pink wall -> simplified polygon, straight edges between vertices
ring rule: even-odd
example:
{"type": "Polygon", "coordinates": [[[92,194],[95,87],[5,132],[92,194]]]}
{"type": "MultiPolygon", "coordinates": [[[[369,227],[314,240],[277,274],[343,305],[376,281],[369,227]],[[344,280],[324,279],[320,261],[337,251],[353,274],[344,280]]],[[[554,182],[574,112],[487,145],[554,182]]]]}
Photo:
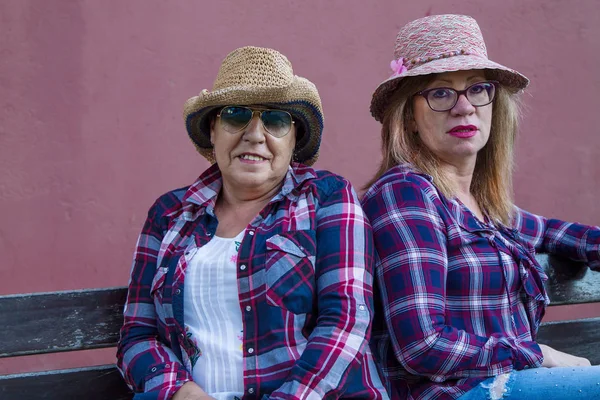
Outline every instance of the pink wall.
{"type": "Polygon", "coordinates": [[[205,88],[210,88],[222,58],[234,48],[249,44],[276,48],[289,57],[297,73],[315,82],[323,98],[326,126],[318,167],[346,175],[358,188],[373,174],[379,159],[379,125],[368,115],[370,97],[377,84],[388,76],[394,38],[402,24],[430,13],[464,13],[476,17],[482,28],[491,58],[519,70],[533,81],[525,98],[527,110],[519,143],[515,193],[519,205],[536,213],[600,225],[600,132],[597,127],[600,55],[600,15],[597,0],[570,2],[555,0],[452,1],[442,0],[365,2],[360,0],[307,1],[277,0],[250,3],[242,0],[199,1],[117,0],[95,1],[3,0],[0,4],[0,254],[1,294],[124,285],[127,281],[132,251],[148,207],[161,192],[189,184],[207,165],[188,141],[181,117],[183,101],[205,88]]]}

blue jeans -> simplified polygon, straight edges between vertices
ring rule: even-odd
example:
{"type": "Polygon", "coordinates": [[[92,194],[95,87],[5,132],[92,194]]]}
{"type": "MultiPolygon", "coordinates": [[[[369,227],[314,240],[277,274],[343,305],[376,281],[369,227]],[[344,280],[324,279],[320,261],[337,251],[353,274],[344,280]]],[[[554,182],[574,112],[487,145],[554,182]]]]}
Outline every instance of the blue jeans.
{"type": "Polygon", "coordinates": [[[516,371],[487,379],[458,399],[461,400],[490,400],[509,399],[513,400],[523,399],[530,400],[589,399],[600,399],[600,366],[592,366],[590,367],[578,367],[536,368],[516,371]]]}

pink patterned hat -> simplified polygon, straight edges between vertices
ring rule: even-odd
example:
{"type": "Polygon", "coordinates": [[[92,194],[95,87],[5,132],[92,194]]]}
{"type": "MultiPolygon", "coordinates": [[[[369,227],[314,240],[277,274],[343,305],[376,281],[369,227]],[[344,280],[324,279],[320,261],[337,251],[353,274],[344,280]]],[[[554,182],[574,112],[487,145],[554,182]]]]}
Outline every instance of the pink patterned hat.
{"type": "Polygon", "coordinates": [[[529,81],[526,77],[516,71],[489,60],[487,54],[486,46],[480,29],[476,21],[469,16],[455,15],[436,15],[426,17],[410,22],[401,29],[397,36],[394,51],[394,59],[390,64],[393,73],[389,78],[379,85],[373,95],[370,109],[371,113],[376,120],[382,122],[384,113],[391,96],[403,78],[408,77],[463,70],[486,69],[490,78],[499,81],[502,85],[518,90],[523,89],[528,85],[529,81]]]}

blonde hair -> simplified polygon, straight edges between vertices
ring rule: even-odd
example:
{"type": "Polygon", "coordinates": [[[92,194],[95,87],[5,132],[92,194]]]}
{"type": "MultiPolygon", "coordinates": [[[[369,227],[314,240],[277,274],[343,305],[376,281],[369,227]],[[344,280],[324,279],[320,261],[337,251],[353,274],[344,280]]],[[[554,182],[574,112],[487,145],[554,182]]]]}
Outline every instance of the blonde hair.
{"type": "MultiPolygon", "coordinates": [[[[513,150],[520,117],[520,101],[514,90],[499,85],[493,105],[491,130],[488,142],[478,154],[471,186],[471,192],[482,209],[491,219],[507,226],[511,224],[514,209],[512,187],[512,176],[514,160],[513,150]]],[[[433,182],[441,193],[448,198],[454,197],[455,191],[453,183],[444,175],[440,165],[440,159],[424,145],[418,134],[410,131],[413,118],[413,105],[412,98],[415,93],[425,88],[433,79],[435,75],[404,78],[393,94],[384,114],[381,133],[383,158],[378,170],[365,189],[374,184],[384,173],[398,164],[409,163],[420,171],[433,177],[433,182]]]]}

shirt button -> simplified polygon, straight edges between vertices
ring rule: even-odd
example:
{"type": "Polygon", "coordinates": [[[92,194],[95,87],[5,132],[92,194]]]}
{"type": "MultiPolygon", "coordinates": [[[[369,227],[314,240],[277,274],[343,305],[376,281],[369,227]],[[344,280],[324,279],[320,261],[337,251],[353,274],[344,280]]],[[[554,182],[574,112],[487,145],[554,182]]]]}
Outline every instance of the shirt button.
{"type": "Polygon", "coordinates": [[[157,371],[157,367],[152,367],[151,370],[151,372],[156,372],[157,371]]]}
{"type": "Polygon", "coordinates": [[[247,233],[251,236],[253,236],[254,235],[254,231],[251,230],[247,233]]]}
{"type": "Polygon", "coordinates": [[[253,394],[254,393],[254,389],[253,388],[249,388],[248,391],[248,393],[253,394]]]}
{"type": "Polygon", "coordinates": [[[247,306],[245,307],[246,311],[251,311],[252,307],[251,309],[251,306],[247,306]]]}
{"type": "Polygon", "coordinates": [[[240,267],[240,271],[241,269],[242,271],[246,269],[246,265],[241,265],[240,267]]]}
{"type": "Polygon", "coordinates": [[[365,310],[365,306],[363,305],[361,305],[357,308],[359,308],[359,310],[364,311],[365,310]]]}
{"type": "Polygon", "coordinates": [[[248,351],[249,354],[251,354],[255,351],[254,350],[253,348],[249,348],[248,351]]]}
{"type": "Polygon", "coordinates": [[[181,289],[177,289],[175,293],[177,294],[175,295],[180,295],[181,293],[181,289]]]}

